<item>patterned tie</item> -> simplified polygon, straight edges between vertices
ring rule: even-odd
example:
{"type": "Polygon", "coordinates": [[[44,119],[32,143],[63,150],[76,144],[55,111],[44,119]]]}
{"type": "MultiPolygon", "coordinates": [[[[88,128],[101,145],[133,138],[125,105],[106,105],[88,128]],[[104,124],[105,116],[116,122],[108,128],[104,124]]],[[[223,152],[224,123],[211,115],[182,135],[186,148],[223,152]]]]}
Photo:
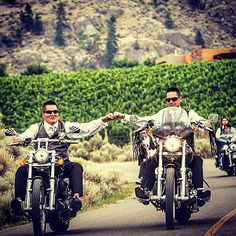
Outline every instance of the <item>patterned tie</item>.
{"type": "Polygon", "coordinates": [[[176,122],[178,117],[178,113],[177,112],[173,112],[172,115],[173,122],[176,122]]]}
{"type": "Polygon", "coordinates": [[[51,138],[54,134],[56,130],[56,127],[55,126],[51,126],[48,131],[49,138],[50,136],[51,138]]]}

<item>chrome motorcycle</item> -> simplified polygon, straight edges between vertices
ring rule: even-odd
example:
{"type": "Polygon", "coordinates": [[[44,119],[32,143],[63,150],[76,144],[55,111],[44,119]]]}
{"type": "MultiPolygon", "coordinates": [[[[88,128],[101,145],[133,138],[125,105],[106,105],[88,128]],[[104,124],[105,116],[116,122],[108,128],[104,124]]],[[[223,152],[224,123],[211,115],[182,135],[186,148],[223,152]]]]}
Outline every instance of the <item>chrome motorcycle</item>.
{"type": "Polygon", "coordinates": [[[166,229],[175,229],[175,222],[185,222],[189,220],[191,216],[191,214],[199,211],[200,207],[204,205],[206,201],[211,199],[199,199],[197,193],[203,189],[194,189],[192,178],[192,172],[188,165],[192,162],[194,153],[193,148],[186,142],[193,137],[193,129],[203,129],[212,132],[213,130],[205,126],[200,122],[196,122],[188,125],[181,123],[168,122],[159,126],[148,122],[146,125],[134,131],[135,133],[139,132],[149,139],[148,145],[147,142],[143,145],[146,149],[147,154],[147,158],[155,158],[157,163],[157,167],[155,170],[155,181],[153,189],[150,191],[146,191],[148,198],[138,200],[146,205],[151,202],[155,206],[157,210],[161,210],[165,212],[166,229]]]}
{"type": "MultiPolygon", "coordinates": [[[[32,219],[34,235],[37,236],[43,236],[46,232],[46,224],[48,223],[52,231],[59,233],[64,232],[68,229],[71,219],[75,217],[76,213],[71,211],[70,207],[71,199],[71,190],[68,178],[64,179],[63,176],[63,167],[64,161],[61,157],[57,155],[55,150],[50,150],[49,147],[51,143],[59,143],[74,144],[78,142],[67,138],[67,134],[75,132],[79,133],[77,127],[71,127],[71,131],[66,134],[61,134],[60,139],[39,138],[33,140],[29,139],[19,142],[10,144],[7,146],[21,146],[26,147],[31,146],[34,148],[29,153],[26,159],[20,161],[20,166],[26,165],[28,169],[27,186],[25,200],[23,203],[23,213],[30,221],[32,219]]],[[[9,129],[4,132],[8,136],[18,135],[14,129],[9,129]]]]}

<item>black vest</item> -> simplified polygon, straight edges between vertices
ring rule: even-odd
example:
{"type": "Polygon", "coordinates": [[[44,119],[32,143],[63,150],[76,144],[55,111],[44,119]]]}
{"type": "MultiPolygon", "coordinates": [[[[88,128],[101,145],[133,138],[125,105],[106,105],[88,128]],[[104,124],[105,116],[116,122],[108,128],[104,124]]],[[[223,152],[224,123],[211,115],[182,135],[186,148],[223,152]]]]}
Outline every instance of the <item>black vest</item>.
{"type": "MultiPolygon", "coordinates": [[[[49,143],[49,150],[55,150],[58,156],[62,157],[64,160],[69,159],[68,152],[69,144],[60,143],[62,144],[49,143]]],[[[35,138],[49,138],[49,136],[45,130],[43,123],[44,122],[41,122],[37,124],[39,127],[38,132],[35,138]]],[[[54,139],[58,139],[59,137],[59,133],[63,131],[64,129],[64,122],[60,121],[58,121],[58,127],[55,133],[51,138],[54,139]]]]}

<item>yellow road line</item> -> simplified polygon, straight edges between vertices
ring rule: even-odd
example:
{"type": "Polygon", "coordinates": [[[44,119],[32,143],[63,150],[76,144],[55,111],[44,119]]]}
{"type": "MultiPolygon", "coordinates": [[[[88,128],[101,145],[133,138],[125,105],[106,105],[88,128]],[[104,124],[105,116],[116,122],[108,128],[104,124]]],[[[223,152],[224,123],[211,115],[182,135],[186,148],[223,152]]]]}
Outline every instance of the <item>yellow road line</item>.
{"type": "Polygon", "coordinates": [[[215,223],[204,235],[205,236],[214,236],[218,230],[222,227],[224,223],[234,216],[236,215],[236,208],[230,212],[215,223]]]}

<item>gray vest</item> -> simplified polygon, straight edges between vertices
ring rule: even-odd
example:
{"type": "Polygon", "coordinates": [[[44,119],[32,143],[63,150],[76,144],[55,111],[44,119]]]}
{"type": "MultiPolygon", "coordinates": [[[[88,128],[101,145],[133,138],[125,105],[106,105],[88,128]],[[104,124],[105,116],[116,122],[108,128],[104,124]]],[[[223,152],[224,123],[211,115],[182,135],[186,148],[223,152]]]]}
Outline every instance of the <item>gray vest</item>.
{"type": "MultiPolygon", "coordinates": [[[[61,144],[49,143],[49,150],[55,150],[58,156],[62,157],[65,160],[69,159],[68,152],[69,144],[59,143],[61,144]]],[[[49,137],[44,127],[43,122],[39,122],[41,123],[38,123],[39,127],[38,132],[35,138],[49,138],[49,137]]],[[[59,134],[63,129],[64,131],[64,122],[60,121],[58,123],[58,127],[55,133],[55,134],[50,138],[55,139],[59,138],[59,134]]]]}

